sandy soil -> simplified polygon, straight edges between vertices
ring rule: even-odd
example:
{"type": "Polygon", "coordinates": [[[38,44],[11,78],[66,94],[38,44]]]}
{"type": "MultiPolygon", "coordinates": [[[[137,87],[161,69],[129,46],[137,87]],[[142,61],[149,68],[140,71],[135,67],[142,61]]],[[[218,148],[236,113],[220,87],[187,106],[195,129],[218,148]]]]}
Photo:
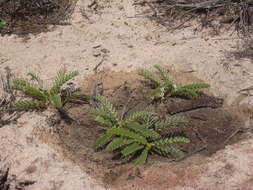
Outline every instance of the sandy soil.
{"type": "MultiPolygon", "coordinates": [[[[0,69],[9,66],[13,73],[18,76],[24,76],[29,71],[38,72],[47,82],[51,82],[59,68],[65,66],[70,70],[78,70],[80,74],[77,80],[82,83],[85,76],[94,72],[95,67],[99,64],[98,70],[109,68],[116,71],[132,71],[140,67],[149,67],[155,64],[166,65],[183,72],[189,72],[208,83],[212,86],[211,90],[215,95],[225,98],[227,104],[234,105],[236,109],[240,109],[245,118],[247,127],[251,127],[252,105],[251,90],[244,91],[247,95],[241,95],[240,90],[251,87],[253,66],[250,60],[234,60],[228,52],[235,50],[237,40],[227,40],[228,35],[213,36],[207,30],[200,34],[195,34],[191,28],[171,33],[167,32],[165,28],[157,25],[146,18],[138,17],[140,9],[132,6],[132,1],[123,0],[119,1],[99,1],[99,8],[96,14],[88,8],[89,1],[79,0],[70,25],[52,28],[50,32],[30,37],[29,41],[13,36],[0,37],[0,69]]],[[[57,190],[106,189],[73,163],[63,158],[47,145],[41,142],[34,132],[34,129],[48,125],[45,120],[53,112],[47,111],[42,113],[33,112],[26,113],[14,124],[8,125],[0,129],[0,160],[10,167],[10,172],[21,179],[35,180],[37,183],[26,188],[34,190],[57,190]]],[[[140,168],[141,177],[137,177],[132,180],[126,180],[125,175],[109,188],[122,189],[137,189],[210,190],[252,190],[253,178],[253,139],[249,139],[228,147],[205,160],[191,159],[185,161],[178,166],[173,163],[158,163],[140,168]],[[188,165],[189,160],[196,164],[188,165]]]]}

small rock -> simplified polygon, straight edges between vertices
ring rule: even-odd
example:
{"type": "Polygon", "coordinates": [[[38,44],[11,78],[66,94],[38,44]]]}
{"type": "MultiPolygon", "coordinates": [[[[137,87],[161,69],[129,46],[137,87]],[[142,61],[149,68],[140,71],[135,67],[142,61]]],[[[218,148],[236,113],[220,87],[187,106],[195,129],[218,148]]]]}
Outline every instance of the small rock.
{"type": "Polygon", "coordinates": [[[110,51],[108,49],[104,48],[100,50],[102,51],[101,52],[105,54],[110,53],[110,51]]]}
{"type": "Polygon", "coordinates": [[[97,53],[93,53],[94,58],[95,57],[97,57],[101,56],[101,53],[95,52],[97,53]]]}
{"type": "Polygon", "coordinates": [[[102,44],[98,44],[92,47],[95,49],[96,49],[102,46],[100,45],[102,44]]]}
{"type": "Polygon", "coordinates": [[[119,10],[123,10],[124,8],[124,6],[123,5],[119,5],[118,8],[119,10]]]}
{"type": "Polygon", "coordinates": [[[101,54],[100,50],[96,49],[93,51],[93,56],[96,57],[101,56],[101,54]]]}
{"type": "Polygon", "coordinates": [[[145,38],[144,36],[145,40],[149,41],[152,40],[152,36],[148,34],[147,36],[146,34],[145,38]]]}

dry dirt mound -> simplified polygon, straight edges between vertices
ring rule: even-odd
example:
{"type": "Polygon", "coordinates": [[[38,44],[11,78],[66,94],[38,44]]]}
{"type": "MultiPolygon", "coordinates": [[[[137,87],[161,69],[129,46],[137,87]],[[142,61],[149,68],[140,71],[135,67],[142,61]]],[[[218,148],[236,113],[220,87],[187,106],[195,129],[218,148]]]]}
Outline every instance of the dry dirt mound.
{"type": "MultiPolygon", "coordinates": [[[[210,155],[223,148],[230,143],[240,139],[240,135],[233,135],[243,125],[239,118],[224,109],[222,100],[208,95],[204,95],[198,98],[191,100],[185,100],[174,98],[169,99],[163,103],[150,101],[150,99],[147,95],[149,89],[143,84],[143,80],[135,73],[113,72],[103,72],[88,77],[84,81],[83,91],[92,95],[94,87],[98,85],[103,86],[103,94],[111,100],[118,110],[120,110],[127,105],[128,112],[139,111],[144,109],[151,104],[156,107],[156,109],[161,116],[176,115],[183,115],[188,117],[190,122],[180,127],[176,131],[166,131],[161,135],[166,136],[180,134],[191,139],[191,143],[180,147],[185,152],[187,156],[200,152],[202,156],[210,155]]],[[[101,150],[95,152],[92,146],[98,137],[102,135],[105,129],[101,127],[94,121],[94,117],[90,115],[90,105],[80,105],[78,106],[70,106],[67,108],[69,115],[76,121],[71,125],[67,125],[63,122],[54,118],[49,118],[48,122],[53,126],[57,125],[57,132],[49,137],[44,134],[42,138],[58,151],[78,165],[86,172],[94,176],[100,181],[102,180],[105,184],[110,184],[117,180],[118,177],[134,170],[132,164],[120,160],[119,157],[101,150]]],[[[150,163],[163,161],[172,162],[173,158],[164,158],[157,156],[151,156],[150,163]]],[[[176,82],[181,83],[190,77],[185,78],[176,82]]],[[[191,78],[196,81],[198,79],[191,78]]]]}

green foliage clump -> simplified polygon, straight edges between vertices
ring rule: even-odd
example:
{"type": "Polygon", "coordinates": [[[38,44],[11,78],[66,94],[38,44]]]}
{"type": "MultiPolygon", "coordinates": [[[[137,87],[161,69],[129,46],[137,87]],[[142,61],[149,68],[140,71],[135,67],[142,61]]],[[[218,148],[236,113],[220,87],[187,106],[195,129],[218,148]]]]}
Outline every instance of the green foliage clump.
{"type": "Polygon", "coordinates": [[[134,164],[144,164],[147,159],[149,154],[152,152],[165,156],[171,155],[172,156],[182,156],[183,152],[175,146],[175,143],[189,143],[189,139],[185,137],[180,136],[174,137],[164,137],[159,133],[164,129],[173,128],[178,126],[178,124],[188,121],[183,117],[176,116],[163,119],[161,119],[157,116],[153,110],[149,109],[145,110],[146,111],[135,112],[129,115],[125,118],[122,118],[112,104],[104,97],[99,96],[95,98],[99,103],[99,107],[92,110],[91,113],[96,116],[96,121],[102,125],[108,127],[104,135],[97,139],[95,144],[95,148],[106,146],[106,151],[120,151],[123,157],[128,157],[132,158],[138,156],[134,164]]]}
{"type": "Polygon", "coordinates": [[[30,71],[27,75],[31,77],[31,80],[35,81],[35,84],[28,81],[24,79],[18,78],[13,78],[12,81],[12,87],[17,90],[22,92],[26,95],[32,98],[32,100],[26,100],[18,101],[10,106],[9,111],[20,110],[33,109],[46,108],[50,106],[57,109],[61,109],[65,103],[77,98],[87,101],[87,97],[83,94],[79,94],[78,92],[74,92],[67,95],[62,95],[61,92],[61,88],[65,83],[73,78],[78,75],[78,72],[71,72],[67,73],[65,69],[61,69],[57,74],[57,76],[52,86],[49,90],[44,90],[43,87],[43,82],[38,75],[30,71]]]}
{"type": "Polygon", "coordinates": [[[7,25],[7,22],[3,21],[0,21],[0,29],[7,25]]]}
{"type": "Polygon", "coordinates": [[[209,84],[201,83],[186,85],[181,87],[177,87],[171,80],[169,76],[167,71],[159,65],[155,65],[154,67],[157,71],[157,73],[155,74],[149,71],[144,69],[140,70],[138,74],[149,80],[152,84],[154,89],[152,90],[151,95],[154,98],[159,98],[163,99],[167,97],[180,97],[189,99],[192,98],[199,96],[201,93],[201,89],[210,87],[210,85],[209,84]]]}

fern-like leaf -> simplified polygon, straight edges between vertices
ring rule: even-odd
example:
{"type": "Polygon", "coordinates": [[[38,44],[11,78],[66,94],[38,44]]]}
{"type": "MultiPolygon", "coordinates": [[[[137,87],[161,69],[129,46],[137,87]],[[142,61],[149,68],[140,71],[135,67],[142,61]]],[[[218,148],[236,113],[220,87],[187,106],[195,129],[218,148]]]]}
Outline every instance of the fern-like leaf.
{"type": "Polygon", "coordinates": [[[168,73],[164,68],[157,64],[153,66],[157,69],[157,70],[159,73],[159,74],[164,81],[170,81],[168,74],[168,73]]]}
{"type": "Polygon", "coordinates": [[[106,151],[113,151],[119,149],[124,157],[129,157],[140,154],[135,163],[138,164],[144,164],[147,159],[149,151],[154,151],[159,153],[162,155],[173,154],[177,156],[182,155],[180,150],[173,146],[174,143],[188,143],[190,139],[183,137],[177,137],[163,138],[157,131],[167,128],[173,128],[182,123],[186,122],[186,119],[183,117],[172,117],[161,120],[159,118],[155,113],[153,109],[151,110],[145,110],[141,112],[137,112],[133,113],[124,120],[119,119],[119,114],[110,102],[104,97],[100,96],[96,98],[99,104],[98,108],[92,110],[92,114],[96,116],[96,121],[103,125],[111,127],[111,129],[108,129],[104,135],[97,139],[95,146],[97,148],[108,143],[106,147],[106,151]]]}
{"type": "Polygon", "coordinates": [[[153,75],[154,74],[146,70],[141,70],[137,73],[142,76],[146,79],[150,80],[156,87],[160,86],[162,83],[162,82],[157,76],[153,75]]]}
{"type": "Polygon", "coordinates": [[[60,92],[60,89],[64,83],[65,83],[73,78],[78,75],[78,72],[74,71],[76,72],[71,72],[68,74],[66,74],[66,70],[65,69],[61,69],[57,74],[57,76],[51,89],[50,90],[50,94],[55,94],[60,92]]]}
{"type": "Polygon", "coordinates": [[[120,136],[125,137],[131,139],[135,139],[133,140],[137,141],[142,144],[147,144],[147,140],[143,137],[133,132],[126,129],[120,128],[113,128],[109,130],[108,129],[107,133],[113,136],[120,136]]]}
{"type": "Polygon", "coordinates": [[[174,147],[171,145],[167,146],[163,146],[157,147],[155,148],[157,152],[159,152],[160,155],[166,156],[171,155],[176,157],[180,157],[184,156],[184,152],[183,152],[179,149],[175,147],[174,147]]]}
{"type": "Polygon", "coordinates": [[[50,102],[53,107],[59,109],[63,107],[63,106],[60,94],[54,94],[50,96],[50,102]]]}
{"type": "Polygon", "coordinates": [[[120,120],[119,119],[119,115],[115,108],[114,107],[109,101],[108,99],[102,96],[98,96],[97,95],[96,100],[101,104],[99,109],[98,107],[97,110],[101,110],[101,114],[102,112],[106,112],[108,116],[109,116],[111,120],[116,121],[120,120]]]}
{"type": "Polygon", "coordinates": [[[130,123],[128,124],[128,128],[132,129],[133,130],[138,133],[142,134],[144,137],[149,138],[149,137],[153,139],[156,139],[160,137],[160,135],[158,133],[151,129],[146,128],[146,127],[135,122],[130,123]]]}
{"type": "Polygon", "coordinates": [[[113,135],[114,134],[108,133],[105,134],[96,140],[94,147],[97,148],[101,147],[102,146],[108,142],[109,142],[111,138],[113,135]]]}
{"type": "Polygon", "coordinates": [[[116,138],[111,142],[107,145],[106,150],[111,151],[113,151],[117,149],[122,147],[123,146],[130,144],[134,142],[134,140],[129,140],[121,137],[117,137],[119,138],[116,138]]]}
{"type": "Polygon", "coordinates": [[[134,143],[130,145],[123,149],[121,152],[124,156],[127,156],[139,150],[144,148],[144,145],[142,145],[138,143],[134,143]]]}
{"type": "Polygon", "coordinates": [[[188,121],[185,117],[181,116],[170,116],[172,117],[168,117],[164,119],[162,119],[160,120],[155,123],[154,128],[157,131],[161,131],[165,129],[174,128],[176,128],[178,125],[186,123],[188,121]]]}
{"type": "Polygon", "coordinates": [[[165,96],[170,95],[170,93],[174,91],[176,89],[176,85],[172,82],[168,80],[165,80],[163,84],[163,85],[165,89],[165,96]]]}
{"type": "Polygon", "coordinates": [[[164,96],[161,97],[163,97],[167,95],[175,89],[175,84],[173,84],[173,83],[170,79],[168,73],[164,68],[157,64],[157,65],[154,66],[157,70],[159,73],[159,74],[163,80],[163,84],[160,86],[164,87],[164,96]]]}
{"type": "Polygon", "coordinates": [[[190,141],[188,138],[184,137],[172,137],[168,138],[162,139],[153,143],[154,146],[156,147],[163,146],[176,143],[189,143],[190,141]]]}
{"type": "Polygon", "coordinates": [[[96,109],[92,109],[90,113],[95,116],[103,118],[106,120],[110,120],[108,121],[113,122],[111,117],[110,113],[107,112],[98,108],[94,108],[96,109]]]}
{"type": "Polygon", "coordinates": [[[158,71],[159,77],[157,77],[152,73],[146,70],[141,70],[138,75],[142,75],[145,78],[149,80],[154,84],[155,84],[154,88],[151,92],[151,97],[154,98],[158,98],[163,99],[166,97],[173,97],[192,98],[199,96],[201,92],[200,89],[206,88],[210,87],[210,85],[203,83],[186,85],[182,87],[177,88],[175,84],[171,81],[168,75],[168,73],[164,68],[159,65],[155,65],[154,68],[158,71]]]}
{"type": "Polygon", "coordinates": [[[122,146],[125,144],[125,139],[120,137],[118,138],[116,138],[111,142],[107,145],[106,150],[109,151],[113,151],[122,146]]]}
{"type": "Polygon", "coordinates": [[[176,157],[180,157],[184,156],[184,154],[180,149],[173,146],[173,144],[178,143],[188,143],[191,141],[187,138],[183,137],[169,137],[171,138],[162,139],[153,143],[154,147],[154,151],[155,149],[160,154],[164,156],[167,156],[169,154],[176,157]]]}
{"type": "Polygon", "coordinates": [[[148,156],[149,148],[146,147],[142,152],[140,156],[139,156],[135,162],[136,165],[141,165],[145,164],[146,161],[148,156]]]}
{"type": "Polygon", "coordinates": [[[197,84],[192,84],[183,86],[180,88],[191,89],[197,89],[208,88],[211,86],[209,84],[203,83],[195,83],[197,84]]]}
{"type": "Polygon", "coordinates": [[[97,116],[95,120],[99,123],[106,126],[111,127],[113,126],[112,122],[108,120],[103,118],[104,117],[98,116],[97,116]]]}
{"type": "Polygon", "coordinates": [[[152,107],[148,107],[147,110],[148,111],[152,113],[153,114],[149,114],[145,115],[140,119],[139,118],[139,123],[144,124],[142,125],[146,125],[144,126],[149,129],[152,128],[154,127],[152,126],[156,123],[157,119],[157,116],[155,112],[154,107],[150,106],[152,107]]]}
{"type": "Polygon", "coordinates": [[[183,151],[182,151],[178,148],[171,146],[170,146],[167,148],[170,153],[172,156],[181,157],[185,155],[183,151]]]}
{"type": "Polygon", "coordinates": [[[165,94],[165,88],[163,87],[158,87],[156,88],[150,91],[152,92],[150,94],[152,98],[163,98],[165,94]]]}
{"type": "Polygon", "coordinates": [[[137,121],[137,120],[145,118],[150,117],[155,114],[154,113],[153,111],[146,110],[148,111],[145,111],[135,112],[128,116],[125,121],[126,124],[132,122],[137,121]]]}
{"type": "Polygon", "coordinates": [[[16,107],[21,109],[23,106],[26,109],[30,107],[31,108],[42,107],[51,105],[59,110],[62,108],[65,103],[76,100],[77,98],[82,101],[88,101],[86,96],[83,94],[74,93],[69,96],[63,95],[61,94],[60,89],[63,84],[74,77],[79,73],[75,72],[71,72],[67,75],[65,69],[61,69],[58,73],[54,83],[53,87],[47,91],[42,89],[43,87],[43,82],[38,75],[30,71],[27,75],[31,77],[31,79],[37,81],[38,85],[36,84],[31,83],[26,80],[18,78],[13,78],[12,81],[12,87],[17,90],[21,91],[25,94],[33,98],[38,101],[33,101],[29,102],[25,101],[17,102],[16,107]]]}
{"type": "Polygon", "coordinates": [[[38,84],[40,89],[44,88],[43,87],[43,82],[39,76],[35,73],[31,72],[27,73],[28,76],[31,76],[31,79],[37,81],[38,84]]]}
{"type": "Polygon", "coordinates": [[[18,78],[14,78],[12,79],[13,87],[13,88],[17,90],[21,90],[26,86],[32,86],[32,84],[31,84],[26,80],[18,78]]]}
{"type": "Polygon", "coordinates": [[[177,88],[174,92],[172,92],[170,96],[173,97],[179,97],[188,98],[190,99],[198,96],[200,92],[199,90],[194,89],[190,89],[179,87],[181,88],[177,88]]]}
{"type": "Polygon", "coordinates": [[[11,105],[9,109],[7,110],[11,111],[20,110],[32,109],[45,108],[47,106],[45,102],[39,101],[35,101],[37,100],[33,101],[32,100],[30,101],[19,101],[11,105]]]}
{"type": "Polygon", "coordinates": [[[172,96],[179,96],[187,98],[193,98],[199,96],[200,92],[201,93],[200,89],[204,88],[208,88],[211,86],[208,84],[202,83],[198,83],[196,84],[192,84],[183,86],[176,89],[175,90],[171,95],[172,96]]]}
{"type": "Polygon", "coordinates": [[[27,81],[22,79],[16,78],[14,78],[13,81],[13,88],[21,91],[27,95],[28,95],[36,99],[41,100],[46,100],[47,98],[44,92],[32,86],[32,84],[31,84],[27,81]]]}

